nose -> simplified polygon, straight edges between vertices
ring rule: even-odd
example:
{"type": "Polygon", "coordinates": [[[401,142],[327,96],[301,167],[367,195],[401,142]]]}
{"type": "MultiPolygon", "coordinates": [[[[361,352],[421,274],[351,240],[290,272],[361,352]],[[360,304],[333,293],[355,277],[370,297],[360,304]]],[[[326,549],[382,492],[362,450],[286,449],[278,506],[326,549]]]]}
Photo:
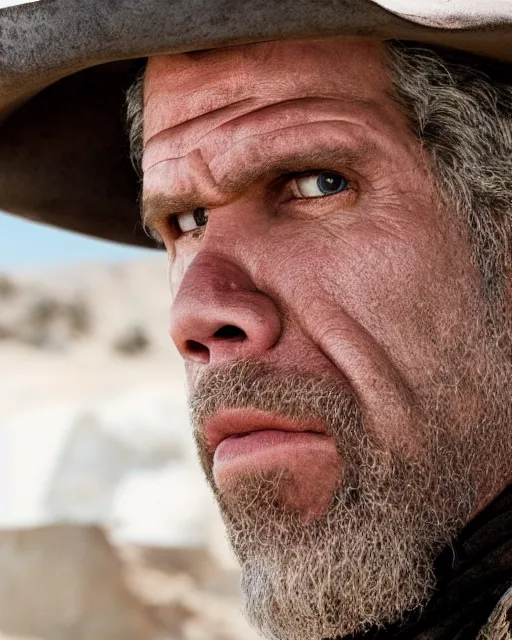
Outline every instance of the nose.
{"type": "Polygon", "coordinates": [[[204,364],[220,364],[239,359],[260,356],[275,345],[281,333],[281,320],[276,306],[268,296],[257,290],[251,278],[240,267],[221,256],[213,254],[199,254],[189,266],[181,283],[171,309],[170,320],[170,335],[183,358],[187,361],[204,364]]]}

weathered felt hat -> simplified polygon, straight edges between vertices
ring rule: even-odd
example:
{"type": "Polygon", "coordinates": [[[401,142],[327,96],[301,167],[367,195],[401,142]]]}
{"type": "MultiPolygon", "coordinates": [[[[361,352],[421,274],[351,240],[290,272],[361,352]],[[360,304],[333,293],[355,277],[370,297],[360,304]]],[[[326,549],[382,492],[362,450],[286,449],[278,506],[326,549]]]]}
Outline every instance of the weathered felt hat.
{"type": "Polygon", "coordinates": [[[194,51],[262,41],[341,35],[418,41],[447,46],[512,63],[512,7],[509,0],[482,0],[481,11],[474,4],[470,14],[463,0],[406,0],[266,0],[65,0],[11,0],[26,3],[0,9],[0,210],[99,237],[133,244],[150,245],[152,241],[142,232],[137,205],[138,181],[129,159],[123,112],[124,94],[147,55],[194,51]]]}

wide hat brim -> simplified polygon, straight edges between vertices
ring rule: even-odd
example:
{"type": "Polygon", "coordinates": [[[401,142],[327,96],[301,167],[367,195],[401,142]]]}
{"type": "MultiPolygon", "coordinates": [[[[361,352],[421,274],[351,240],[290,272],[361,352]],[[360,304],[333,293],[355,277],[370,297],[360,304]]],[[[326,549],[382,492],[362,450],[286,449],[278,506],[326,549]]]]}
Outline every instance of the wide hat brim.
{"type": "Polygon", "coordinates": [[[145,58],[155,54],[184,52],[265,41],[341,35],[417,41],[450,47],[512,63],[512,24],[505,18],[466,28],[451,29],[428,26],[400,17],[369,0],[134,0],[41,0],[0,10],[0,209],[37,221],[120,242],[150,246],[153,242],[145,235],[140,224],[137,198],[140,185],[129,159],[123,112],[125,92],[145,58]]]}

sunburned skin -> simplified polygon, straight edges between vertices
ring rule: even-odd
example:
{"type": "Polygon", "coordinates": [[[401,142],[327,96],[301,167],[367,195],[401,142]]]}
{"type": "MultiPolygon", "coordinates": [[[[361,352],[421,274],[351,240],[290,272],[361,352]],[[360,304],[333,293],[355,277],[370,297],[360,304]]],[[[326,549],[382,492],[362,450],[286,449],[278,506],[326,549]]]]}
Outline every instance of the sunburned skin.
{"type": "MultiPolygon", "coordinates": [[[[244,359],[327,377],[347,388],[357,398],[369,427],[382,448],[399,450],[413,458],[421,452],[423,439],[415,394],[435,368],[446,331],[471,316],[472,284],[476,279],[467,242],[449,218],[440,214],[425,157],[394,100],[385,69],[383,45],[361,40],[325,40],[319,41],[260,44],[205,53],[150,57],[145,80],[143,213],[146,225],[163,241],[170,255],[170,279],[174,295],[169,332],[184,359],[191,393],[200,378],[216,368],[244,359]],[[297,197],[298,180],[327,170],[345,177],[347,187],[331,196],[297,197]],[[207,209],[207,224],[180,234],[175,219],[190,223],[195,208],[207,209]]],[[[256,433],[245,442],[225,439],[211,455],[216,487],[227,493],[233,480],[255,469],[284,471],[292,477],[294,490],[286,499],[307,518],[320,516],[343,477],[343,455],[326,433],[274,438],[256,433]]],[[[255,430],[279,429],[279,416],[273,415],[255,430]]],[[[252,422],[250,407],[239,421],[240,431],[252,422]]],[[[308,432],[307,423],[297,428],[308,432]]]]}

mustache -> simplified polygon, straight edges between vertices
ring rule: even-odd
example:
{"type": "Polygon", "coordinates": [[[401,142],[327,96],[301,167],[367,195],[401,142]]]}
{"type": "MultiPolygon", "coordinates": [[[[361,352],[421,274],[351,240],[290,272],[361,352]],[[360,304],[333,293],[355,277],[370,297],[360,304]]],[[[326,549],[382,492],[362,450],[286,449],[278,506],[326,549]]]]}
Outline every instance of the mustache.
{"type": "Polygon", "coordinates": [[[252,409],[279,413],[293,419],[323,417],[326,408],[331,409],[334,397],[338,403],[344,399],[354,401],[353,395],[346,384],[331,377],[319,376],[289,367],[278,367],[252,360],[241,360],[224,367],[212,370],[202,375],[189,399],[190,416],[195,426],[202,427],[207,419],[214,416],[221,409],[252,409]]]}
{"type": "Polygon", "coordinates": [[[254,360],[245,359],[207,371],[200,377],[189,399],[190,419],[201,462],[209,480],[211,476],[212,455],[204,437],[204,423],[223,409],[249,409],[265,411],[298,421],[320,420],[325,426],[327,434],[332,436],[337,443],[343,442],[343,456],[347,456],[347,449],[353,450],[355,444],[365,438],[361,407],[355,395],[344,380],[330,376],[310,374],[293,367],[274,366],[254,360]]]}

